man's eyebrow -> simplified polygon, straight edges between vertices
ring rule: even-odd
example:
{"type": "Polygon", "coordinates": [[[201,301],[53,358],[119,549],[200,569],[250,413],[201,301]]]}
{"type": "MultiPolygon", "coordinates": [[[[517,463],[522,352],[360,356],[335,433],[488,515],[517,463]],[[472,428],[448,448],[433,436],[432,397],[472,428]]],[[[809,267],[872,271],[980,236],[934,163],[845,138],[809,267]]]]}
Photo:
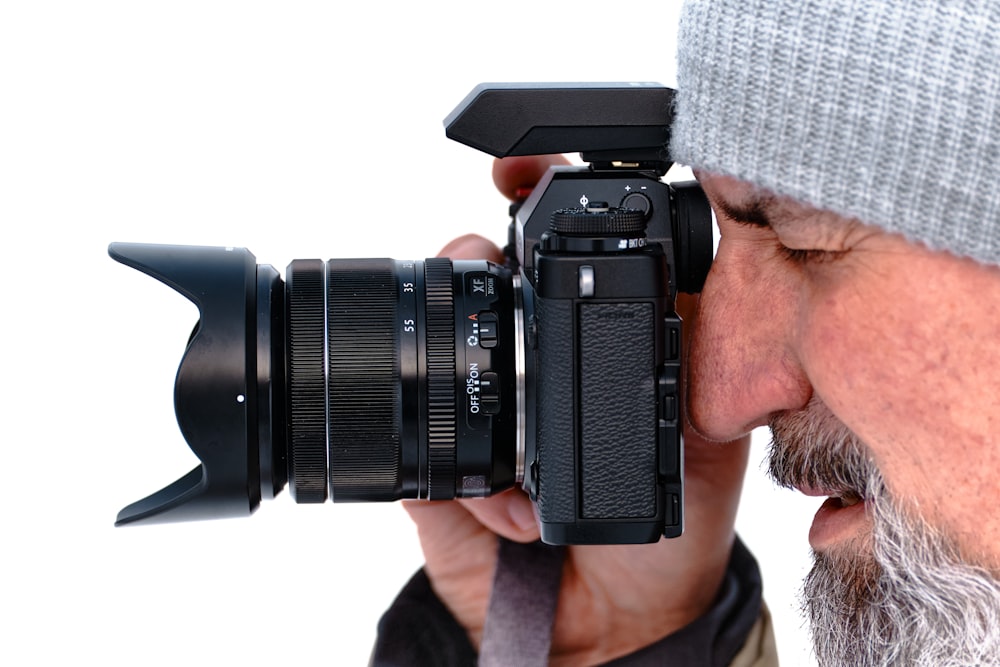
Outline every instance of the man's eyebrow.
{"type": "Polygon", "coordinates": [[[771,218],[768,214],[768,208],[773,204],[775,197],[767,195],[757,195],[743,202],[735,203],[724,200],[716,203],[726,217],[737,223],[750,226],[767,228],[772,226],[771,218]]]}

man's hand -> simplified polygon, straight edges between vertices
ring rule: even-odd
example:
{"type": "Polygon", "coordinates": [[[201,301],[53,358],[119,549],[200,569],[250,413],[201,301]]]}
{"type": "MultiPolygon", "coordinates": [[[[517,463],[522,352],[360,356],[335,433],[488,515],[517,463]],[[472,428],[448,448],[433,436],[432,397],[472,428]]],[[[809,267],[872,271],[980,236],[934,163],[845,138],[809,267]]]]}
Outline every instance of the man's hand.
{"type": "MultiPolygon", "coordinates": [[[[552,642],[552,664],[595,664],[628,654],[687,625],[711,606],[724,574],[734,537],[734,524],[750,439],[728,444],[708,443],[688,427],[685,432],[685,535],[648,545],[570,547],[567,552],[552,642]]],[[[496,534],[521,543],[540,538],[532,503],[519,488],[489,498],[441,502],[409,501],[404,505],[416,523],[426,560],[426,569],[435,591],[467,631],[474,645],[479,648],[497,552],[496,534]]],[[[545,156],[496,160],[492,174],[499,191],[511,198],[523,198],[551,164],[566,163],[562,158],[545,156]]],[[[498,248],[479,236],[468,235],[449,243],[440,254],[455,259],[485,259],[503,261],[498,248]]],[[[689,332],[697,300],[689,298],[678,304],[689,332]]]]}

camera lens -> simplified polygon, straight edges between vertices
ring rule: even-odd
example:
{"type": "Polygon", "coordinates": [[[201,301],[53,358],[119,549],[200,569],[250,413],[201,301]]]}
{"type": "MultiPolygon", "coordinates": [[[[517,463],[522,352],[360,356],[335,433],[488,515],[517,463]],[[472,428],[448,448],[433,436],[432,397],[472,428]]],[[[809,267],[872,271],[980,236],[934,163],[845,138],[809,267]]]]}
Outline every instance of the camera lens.
{"type": "Polygon", "coordinates": [[[484,261],[462,261],[434,258],[421,261],[372,259],[293,260],[286,273],[287,457],[289,490],[297,502],[350,501],[388,501],[404,498],[444,499],[490,495],[517,483],[522,418],[518,408],[519,378],[523,378],[523,341],[519,331],[518,291],[508,270],[484,261]]]}

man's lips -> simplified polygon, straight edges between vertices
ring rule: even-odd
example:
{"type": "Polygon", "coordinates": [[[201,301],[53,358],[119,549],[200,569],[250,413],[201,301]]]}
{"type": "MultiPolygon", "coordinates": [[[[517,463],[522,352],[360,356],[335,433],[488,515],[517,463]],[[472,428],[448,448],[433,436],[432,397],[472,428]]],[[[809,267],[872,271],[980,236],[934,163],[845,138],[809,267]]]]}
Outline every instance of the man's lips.
{"type": "Polygon", "coordinates": [[[828,498],[820,507],[815,516],[809,534],[809,541],[814,551],[821,552],[857,536],[864,528],[867,522],[865,501],[855,492],[847,490],[836,491],[806,486],[802,486],[797,489],[806,496],[828,498]]]}

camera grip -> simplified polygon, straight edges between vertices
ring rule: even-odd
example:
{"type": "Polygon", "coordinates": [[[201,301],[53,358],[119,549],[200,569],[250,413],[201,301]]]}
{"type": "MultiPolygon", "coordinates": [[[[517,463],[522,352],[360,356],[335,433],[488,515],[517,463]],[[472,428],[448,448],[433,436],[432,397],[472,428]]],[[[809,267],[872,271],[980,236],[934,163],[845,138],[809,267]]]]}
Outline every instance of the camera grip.
{"type": "Polygon", "coordinates": [[[537,299],[538,331],[537,500],[543,540],[558,543],[651,542],[663,535],[663,502],[657,474],[656,330],[654,302],[595,303],[568,299],[537,299]]]}
{"type": "Polygon", "coordinates": [[[581,460],[582,516],[586,519],[650,518],[656,514],[656,398],[654,374],[654,327],[652,303],[581,304],[579,308],[581,460]]]}

